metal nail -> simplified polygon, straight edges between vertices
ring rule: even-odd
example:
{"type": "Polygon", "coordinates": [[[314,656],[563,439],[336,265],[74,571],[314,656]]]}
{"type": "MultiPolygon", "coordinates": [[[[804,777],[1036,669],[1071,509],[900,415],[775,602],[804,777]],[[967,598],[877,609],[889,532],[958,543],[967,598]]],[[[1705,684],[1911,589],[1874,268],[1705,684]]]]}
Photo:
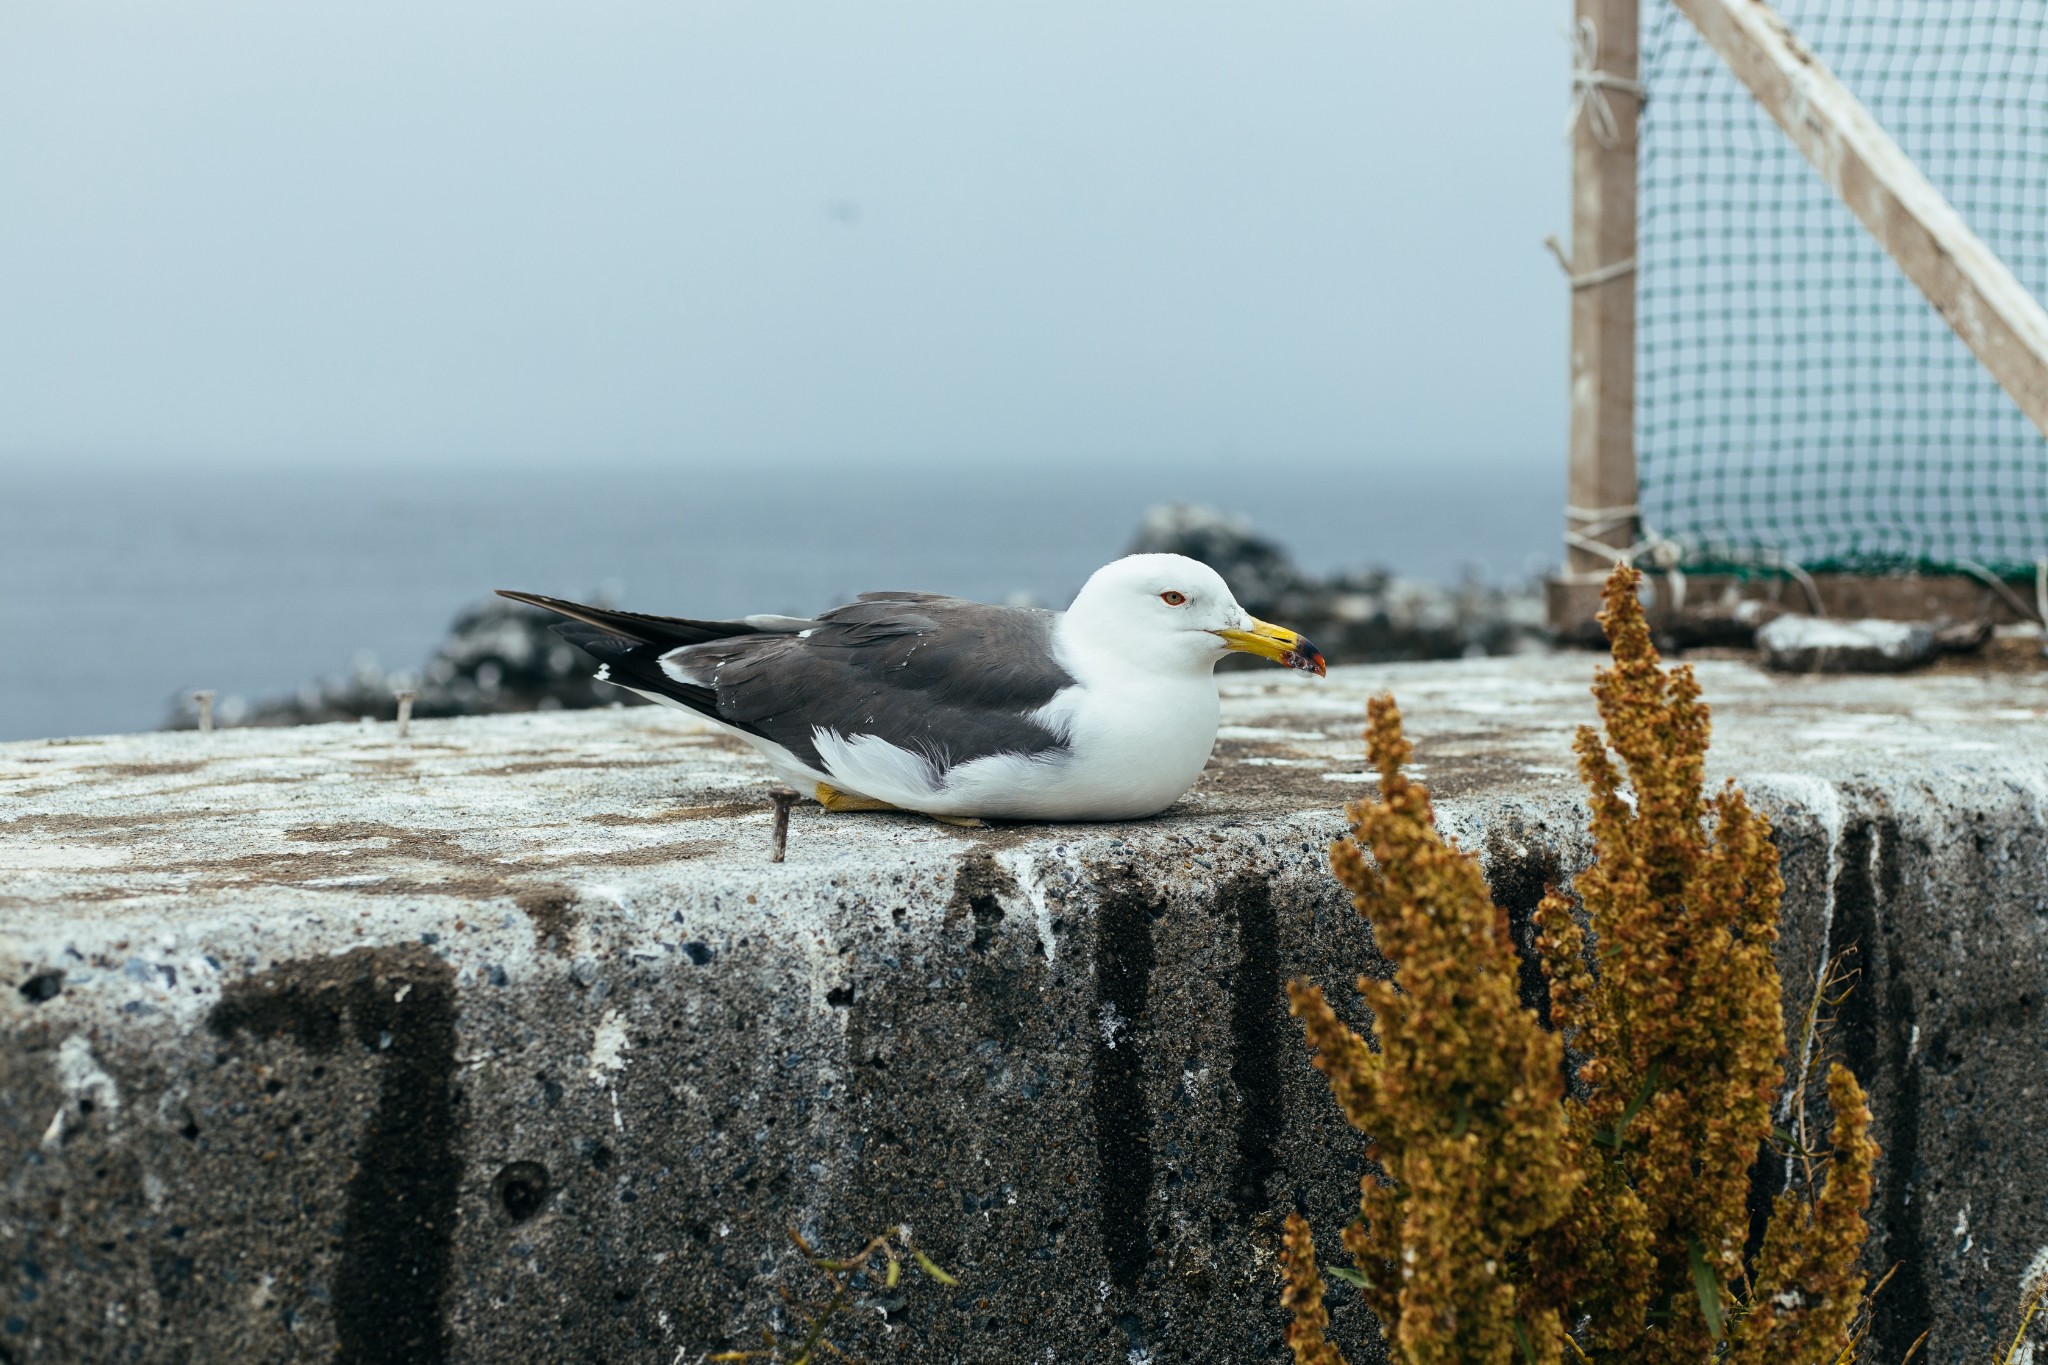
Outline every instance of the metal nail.
{"type": "Polygon", "coordinates": [[[198,709],[198,729],[202,732],[210,732],[214,730],[213,703],[216,693],[212,690],[197,690],[192,695],[198,709]]]}
{"type": "Polygon", "coordinates": [[[408,689],[400,689],[395,692],[398,705],[397,718],[397,736],[402,739],[407,737],[413,704],[418,694],[416,690],[408,689]]]}
{"type": "Polygon", "coordinates": [[[785,861],[791,806],[799,797],[799,793],[787,787],[770,788],[769,795],[775,809],[772,862],[781,863],[785,861]]]}

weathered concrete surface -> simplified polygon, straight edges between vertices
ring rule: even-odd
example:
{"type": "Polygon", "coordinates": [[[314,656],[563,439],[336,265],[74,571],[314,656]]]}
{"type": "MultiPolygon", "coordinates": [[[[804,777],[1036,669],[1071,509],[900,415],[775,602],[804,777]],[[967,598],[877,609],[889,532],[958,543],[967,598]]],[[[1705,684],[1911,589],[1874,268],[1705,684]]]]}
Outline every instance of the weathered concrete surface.
{"type": "MultiPolygon", "coordinates": [[[[960,831],[913,818],[796,811],[787,864],[769,863],[765,771],[745,750],[657,709],[418,724],[405,742],[387,726],[135,736],[0,747],[0,1360],[680,1361],[753,1340],[796,1273],[784,1229],[839,1250],[902,1220],[963,1286],[906,1285],[885,1344],[872,1310],[859,1316],[869,1355],[927,1362],[1280,1360],[1272,1250],[1278,1218],[1301,1203],[1332,1250],[1355,1184],[1361,1143],[1337,1119],[1281,1005],[1280,982],[1304,972],[1332,987],[1385,966],[1321,866],[1342,798],[1363,788],[1357,732],[1368,692],[1395,689],[1442,807],[1516,916],[1584,857],[1568,733],[1590,714],[1588,656],[1342,670],[1325,684],[1265,673],[1231,681],[1219,757],[1191,797],[1150,823],[960,831]]],[[[1855,945],[1863,973],[1831,1037],[1873,1090],[1884,1146],[1873,1261],[1903,1265],[1884,1299],[1875,1359],[1893,1359],[1931,1321],[1930,1361],[1988,1360],[2015,1318],[2015,1277],[2048,1235],[2048,1025],[2047,687],[2029,677],[1817,680],[1707,664],[1719,771],[1739,775],[1778,823],[1789,888],[1782,963],[1801,1004],[1826,953],[1855,945]]],[[[1361,1341],[1364,1314],[1340,1288],[1336,1332],[1361,1341]]]]}

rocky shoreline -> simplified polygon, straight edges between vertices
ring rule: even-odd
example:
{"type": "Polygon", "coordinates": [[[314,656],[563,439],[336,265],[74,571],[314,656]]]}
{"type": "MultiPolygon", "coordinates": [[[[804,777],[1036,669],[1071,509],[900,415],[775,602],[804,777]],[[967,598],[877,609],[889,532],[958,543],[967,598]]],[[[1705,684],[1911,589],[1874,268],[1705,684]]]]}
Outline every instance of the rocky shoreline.
{"type": "MultiPolygon", "coordinates": [[[[1222,574],[1241,604],[1256,616],[1299,630],[1314,640],[1331,663],[1422,661],[1539,652],[1549,649],[1539,583],[1504,586],[1469,577],[1452,586],[1401,577],[1383,569],[1350,570],[1323,577],[1300,569],[1282,544],[1254,532],[1246,521],[1200,506],[1170,503],[1150,510],[1128,551],[1180,553],[1208,564],[1222,574]]],[[[1230,662],[1257,666],[1249,659],[1230,662]]]]}
{"type": "MultiPolygon", "coordinates": [[[[1469,578],[1451,586],[1403,578],[1383,569],[1360,569],[1320,577],[1301,569],[1281,543],[1254,532],[1245,520],[1205,507],[1169,503],[1148,511],[1128,551],[1179,553],[1203,561],[1221,572],[1242,604],[1256,616],[1298,629],[1315,641],[1331,663],[1441,660],[1547,650],[1539,585],[1500,586],[1469,578]]],[[[594,660],[552,632],[553,614],[492,597],[464,610],[421,669],[386,672],[366,656],[345,674],[307,681],[295,693],[248,702],[230,695],[215,708],[215,722],[223,727],[296,725],[396,718],[398,691],[413,691],[412,715],[427,718],[648,704],[634,694],[594,679],[594,660]]],[[[189,693],[177,699],[163,729],[193,729],[199,724],[199,708],[189,693]]],[[[1232,658],[1230,665],[1256,666],[1256,661],[1232,658]]]]}

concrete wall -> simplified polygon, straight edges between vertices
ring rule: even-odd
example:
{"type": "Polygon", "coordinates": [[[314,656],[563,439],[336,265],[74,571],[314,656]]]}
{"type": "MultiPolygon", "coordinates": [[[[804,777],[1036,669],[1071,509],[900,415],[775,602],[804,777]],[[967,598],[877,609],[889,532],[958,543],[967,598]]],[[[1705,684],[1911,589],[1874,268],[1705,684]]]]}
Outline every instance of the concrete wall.
{"type": "MultiPolygon", "coordinates": [[[[960,831],[909,818],[797,811],[787,864],[769,863],[765,774],[743,749],[650,710],[428,724],[400,743],[387,727],[129,737],[0,748],[0,1175],[0,1360],[682,1361],[749,1343],[802,1273],[785,1232],[843,1251],[897,1221],[963,1282],[951,1290],[911,1277],[844,1339],[874,1358],[934,1362],[1282,1360],[1272,1246],[1286,1209],[1305,1206],[1330,1250],[1352,1203],[1361,1149],[1310,1070],[1278,986],[1302,972],[1332,988],[1385,965],[1321,865],[1341,799],[1363,788],[1356,731],[1369,690],[1398,691],[1447,821],[1484,857],[1497,898],[1518,916],[1584,857],[1567,735],[1589,713],[1585,658],[1343,671],[1327,687],[1265,674],[1232,681],[1218,762],[1174,813],[1139,825],[960,831]]],[[[1779,681],[1716,665],[1717,766],[1741,776],[1778,823],[1789,886],[1782,962],[1798,1009],[1824,956],[1854,943],[1864,972],[1829,1036],[1873,1090],[1883,1144],[1873,1261],[1899,1261],[1872,1359],[1893,1359],[1931,1321],[1930,1360],[1989,1360],[2016,1319],[2016,1275],[2043,1242],[2048,961],[2047,745],[2033,737],[2048,695],[2028,680],[1779,681]]],[[[1335,1331],[1349,1344],[1370,1335],[1363,1309],[1339,1288],[1335,1331]]]]}

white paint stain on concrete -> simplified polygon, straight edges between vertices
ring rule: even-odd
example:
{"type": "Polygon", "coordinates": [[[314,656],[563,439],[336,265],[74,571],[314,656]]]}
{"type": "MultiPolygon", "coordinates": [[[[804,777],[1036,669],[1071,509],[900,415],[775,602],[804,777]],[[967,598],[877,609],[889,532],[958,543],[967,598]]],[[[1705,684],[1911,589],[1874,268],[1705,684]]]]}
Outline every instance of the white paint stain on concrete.
{"type": "MultiPolygon", "coordinates": [[[[1815,994],[1823,991],[1833,951],[1832,934],[1837,884],[1841,868],[1841,847],[1846,815],[1840,792],[1834,783],[1810,774],[1780,773],[1763,774],[1748,784],[1752,791],[1776,791],[1811,813],[1820,825],[1826,842],[1827,859],[1820,943],[1814,967],[1815,994]]],[[[1777,1116],[1782,1123],[1808,1086],[1817,1040],[1809,1033],[1799,1060],[1797,1082],[1780,1097],[1777,1116]]],[[[1792,1157],[1786,1157],[1786,1180],[1791,1177],[1792,1157]]]]}
{"type": "Polygon", "coordinates": [[[44,1132],[41,1143],[46,1149],[58,1146],[62,1141],[65,1129],[80,1101],[88,1099],[110,1124],[120,1110],[120,1098],[116,1082],[98,1063],[85,1034],[72,1034],[59,1046],[55,1064],[57,1081],[66,1098],[44,1132]]]}
{"type": "Polygon", "coordinates": [[[615,1074],[624,1070],[629,1060],[625,1055],[631,1046],[626,1027],[617,1010],[607,1010],[593,1034],[588,1074],[593,1081],[600,1084],[609,1084],[615,1074]]]}
{"type": "Polygon", "coordinates": [[[1057,960],[1057,948],[1045,885],[1036,873],[1033,854],[1028,851],[1010,851],[996,855],[996,861],[1011,873],[1023,893],[1032,912],[1039,939],[1048,967],[1057,960]]]}

